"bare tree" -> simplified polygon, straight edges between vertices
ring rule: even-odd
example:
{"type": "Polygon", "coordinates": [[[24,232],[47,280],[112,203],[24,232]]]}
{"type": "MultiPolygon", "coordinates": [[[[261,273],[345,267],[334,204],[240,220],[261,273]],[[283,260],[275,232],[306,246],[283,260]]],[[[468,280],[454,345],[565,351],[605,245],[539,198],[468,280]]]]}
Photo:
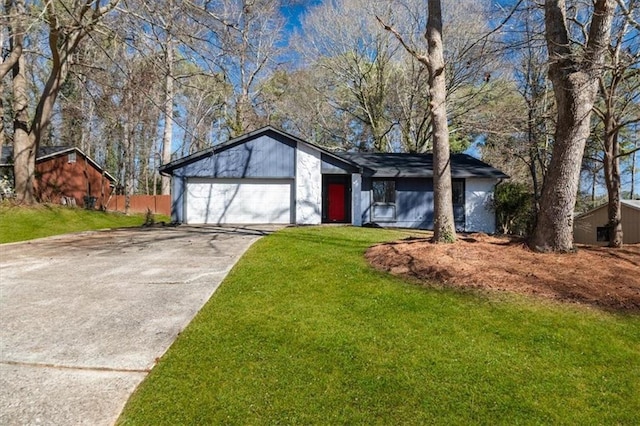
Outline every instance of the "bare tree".
{"type": "MultiPolygon", "coordinates": [[[[167,163],[171,161],[174,126],[176,83],[179,78],[176,74],[176,53],[181,40],[188,40],[187,32],[194,29],[186,24],[184,10],[186,6],[176,4],[175,0],[152,1],[148,0],[125,0],[127,18],[125,25],[131,26],[125,30],[131,33],[131,38],[143,39],[136,47],[140,52],[154,58],[159,68],[163,70],[163,86],[164,98],[162,102],[162,139],[160,143],[159,152],[161,163],[167,163]]],[[[170,177],[162,175],[160,193],[166,195],[170,193],[170,177]]]]}
{"type": "Polygon", "coordinates": [[[512,181],[519,181],[527,184],[533,196],[531,206],[535,215],[541,194],[541,190],[548,167],[552,142],[552,135],[554,107],[552,88],[548,76],[548,63],[544,35],[544,23],[541,9],[532,1],[523,1],[524,7],[520,10],[513,10],[512,20],[504,31],[509,43],[506,49],[506,64],[514,73],[497,81],[504,89],[481,109],[476,124],[477,128],[487,135],[483,150],[483,156],[501,168],[511,176],[512,181]]]}
{"type": "Polygon", "coordinates": [[[36,153],[29,149],[28,141],[24,141],[29,119],[27,85],[25,63],[23,52],[25,45],[25,33],[28,17],[24,0],[5,1],[5,14],[8,18],[10,54],[0,67],[0,79],[3,79],[10,70],[12,74],[13,116],[14,138],[14,164],[19,164],[22,168],[18,174],[21,179],[17,178],[14,166],[15,191],[18,195],[18,199],[30,203],[35,201],[32,179],[34,174],[36,153]]]}
{"type": "Polygon", "coordinates": [[[323,79],[317,78],[316,83],[317,92],[325,94],[325,101],[333,107],[333,115],[347,115],[352,122],[353,131],[344,136],[361,150],[387,151],[391,149],[390,132],[396,124],[389,114],[388,105],[392,91],[391,80],[394,69],[393,58],[397,49],[391,42],[390,36],[380,29],[375,20],[375,15],[390,16],[392,8],[390,2],[361,0],[341,0],[333,2],[325,2],[311,9],[302,19],[302,30],[295,38],[294,44],[311,69],[318,70],[323,79]]]}
{"type": "Polygon", "coordinates": [[[232,88],[226,83],[221,75],[210,75],[206,73],[199,75],[195,65],[190,64],[193,70],[184,70],[184,74],[193,74],[190,78],[179,86],[177,95],[177,102],[184,110],[183,126],[189,130],[184,132],[181,148],[182,155],[187,155],[209,147],[214,144],[214,134],[224,122],[224,118],[221,112],[228,96],[232,93],[232,88]]]}
{"type": "MultiPolygon", "coordinates": [[[[604,174],[608,197],[608,214],[609,246],[619,248],[623,243],[623,233],[621,217],[621,180],[620,159],[631,154],[635,147],[625,150],[621,146],[625,128],[637,125],[640,121],[640,71],[637,67],[640,63],[640,50],[637,43],[630,37],[631,23],[625,16],[619,16],[615,25],[614,34],[607,59],[607,69],[599,78],[599,93],[602,101],[596,104],[594,110],[596,116],[601,120],[603,132],[602,143],[604,174]]],[[[632,16],[640,6],[633,0],[624,8],[632,16]]]]}
{"type": "Polygon", "coordinates": [[[610,35],[616,0],[598,0],[594,3],[590,21],[584,49],[577,49],[572,42],[565,0],[545,0],[545,26],[547,47],[549,54],[549,75],[553,85],[557,107],[557,122],[553,150],[548,172],[543,187],[535,228],[529,244],[535,250],[545,252],[565,252],[573,250],[573,217],[579,182],[581,160],[586,141],[590,133],[590,117],[597,94],[599,77],[602,73],[606,50],[610,42],[610,35]]]}
{"type": "MultiPolygon", "coordinates": [[[[174,107],[175,91],[174,87],[175,71],[175,53],[173,29],[173,15],[178,12],[175,7],[174,0],[167,0],[166,8],[161,8],[165,14],[155,14],[162,18],[162,22],[165,32],[165,37],[163,49],[163,61],[165,70],[164,81],[164,124],[161,154],[162,163],[165,164],[171,162],[171,157],[173,137],[174,107]]],[[[166,195],[170,194],[170,188],[171,180],[169,176],[161,176],[161,194],[166,195]]]]}
{"type": "Polygon", "coordinates": [[[443,53],[441,0],[428,0],[428,18],[426,30],[426,36],[428,47],[428,57],[420,59],[427,67],[429,71],[429,88],[431,100],[431,112],[433,124],[433,163],[434,185],[434,242],[455,242],[455,227],[453,215],[449,139],[449,135],[446,105],[446,92],[445,65],[443,53]]]}
{"type": "Polygon", "coordinates": [[[428,47],[428,55],[423,55],[408,45],[396,30],[383,23],[385,29],[393,33],[403,46],[405,50],[426,66],[429,72],[429,92],[431,100],[431,114],[433,126],[433,162],[434,196],[434,234],[433,241],[438,243],[445,242],[454,242],[456,238],[453,212],[449,138],[446,103],[446,95],[447,91],[445,73],[445,66],[442,33],[443,26],[441,2],[437,0],[428,0],[428,17],[425,35],[428,47]]]}
{"type": "Polygon", "coordinates": [[[207,26],[215,33],[216,51],[218,55],[214,64],[234,90],[226,103],[226,125],[230,136],[237,136],[266,123],[256,111],[256,103],[259,96],[261,82],[276,68],[281,50],[282,29],[284,24],[280,12],[280,0],[225,0],[221,2],[204,2],[200,10],[202,19],[208,18],[207,26]]]}
{"type": "Polygon", "coordinates": [[[74,2],[72,6],[64,2],[45,2],[42,14],[46,20],[48,31],[48,45],[51,56],[51,63],[48,77],[42,89],[32,119],[28,108],[27,81],[23,50],[25,37],[25,23],[28,18],[26,6],[24,0],[9,0],[7,7],[9,14],[11,59],[4,63],[13,70],[14,128],[14,173],[16,196],[18,201],[30,204],[36,201],[34,192],[35,160],[38,148],[45,131],[50,123],[54,105],[69,71],[73,59],[73,55],[82,39],[90,33],[106,14],[116,7],[118,0],[113,0],[106,2],[94,1],[74,2]]]}
{"type": "Polygon", "coordinates": [[[431,151],[432,125],[429,107],[430,100],[428,90],[424,90],[428,84],[429,73],[425,66],[410,55],[404,62],[400,64],[401,69],[392,74],[392,83],[396,88],[391,101],[392,116],[397,120],[402,146],[406,152],[423,153],[431,151]]]}
{"type": "Polygon", "coordinates": [[[264,84],[261,90],[262,109],[264,116],[268,117],[269,123],[278,126],[311,142],[336,150],[346,150],[360,144],[360,139],[355,135],[352,116],[344,112],[337,112],[334,102],[329,102],[328,99],[339,99],[340,95],[334,92],[342,90],[336,83],[329,71],[317,64],[313,64],[308,67],[293,71],[287,71],[283,70],[273,75],[264,84]]]}

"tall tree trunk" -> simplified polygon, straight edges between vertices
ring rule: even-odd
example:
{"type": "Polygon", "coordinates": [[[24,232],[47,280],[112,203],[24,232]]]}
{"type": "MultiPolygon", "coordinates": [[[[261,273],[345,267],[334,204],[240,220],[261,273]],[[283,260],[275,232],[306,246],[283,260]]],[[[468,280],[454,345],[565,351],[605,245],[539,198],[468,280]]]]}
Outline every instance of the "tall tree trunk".
{"type": "Polygon", "coordinates": [[[28,108],[29,99],[23,48],[26,13],[26,9],[24,0],[5,2],[5,12],[9,17],[9,40],[11,55],[4,60],[0,69],[0,78],[3,78],[10,70],[12,75],[13,116],[14,138],[13,160],[14,164],[14,189],[17,201],[29,204],[36,203],[34,190],[35,162],[37,148],[30,130],[30,120],[28,108]]]}
{"type": "MultiPolygon", "coordinates": [[[[4,83],[4,77],[8,71],[4,71],[5,65],[4,55],[0,54],[0,153],[1,155],[5,142],[4,114],[4,102],[5,98],[4,83]]],[[[0,46],[5,46],[5,33],[2,29],[0,32],[0,46]]],[[[6,5],[5,6],[1,13],[7,14],[6,5]]],[[[1,175],[0,179],[2,179],[1,175]]]]}
{"type": "Polygon", "coordinates": [[[440,0],[428,0],[428,16],[425,35],[428,46],[428,52],[426,56],[417,52],[406,43],[400,33],[382,21],[379,17],[377,18],[384,28],[395,36],[409,54],[426,66],[429,74],[430,115],[431,119],[433,143],[434,214],[434,233],[433,242],[454,242],[456,238],[454,218],[450,162],[450,151],[446,101],[446,87],[443,39],[442,38],[442,12],[440,0]]]}
{"type": "Polygon", "coordinates": [[[567,23],[565,0],[545,0],[545,25],[550,64],[549,75],[553,85],[558,113],[552,157],[544,184],[535,228],[529,244],[535,250],[545,252],[567,252],[573,250],[573,217],[579,183],[580,167],[586,141],[590,134],[590,119],[598,88],[598,79],[602,72],[602,66],[606,49],[609,44],[613,13],[615,9],[615,0],[596,0],[587,45],[582,54],[572,51],[567,23]]]}
{"type": "MultiPolygon", "coordinates": [[[[607,226],[609,234],[609,247],[618,248],[622,247],[623,243],[623,232],[621,218],[621,204],[620,200],[621,182],[619,160],[619,152],[618,131],[605,131],[604,170],[605,180],[608,193],[608,221],[607,226]]],[[[615,129],[615,122],[609,114],[605,119],[605,129],[615,129]]]]}
{"type": "Polygon", "coordinates": [[[129,159],[133,156],[131,152],[132,148],[131,138],[132,136],[129,121],[130,115],[126,113],[123,125],[123,146],[124,150],[123,155],[123,190],[125,198],[125,214],[129,214],[130,210],[131,182],[133,173],[131,169],[132,167],[132,163],[129,159]]]}
{"type": "Polygon", "coordinates": [[[590,208],[595,208],[596,206],[596,195],[597,175],[597,170],[591,170],[592,175],[591,190],[591,195],[590,202],[591,200],[590,208]]]}
{"type": "Polygon", "coordinates": [[[590,133],[590,121],[591,111],[597,91],[597,84],[584,73],[576,73],[568,77],[552,75],[558,105],[558,120],[551,162],[542,191],[540,206],[533,238],[533,247],[539,251],[569,251],[573,249],[573,215],[577,196],[582,157],[587,139],[590,133]]]}
{"type": "MultiPolygon", "coordinates": [[[[33,118],[29,121],[26,75],[24,64],[24,55],[20,54],[13,66],[13,85],[15,110],[14,123],[14,171],[16,198],[19,202],[28,203],[36,202],[34,186],[35,170],[35,160],[40,142],[50,123],[54,105],[61,88],[68,74],[73,55],[82,39],[104,15],[115,8],[119,0],[111,0],[103,6],[96,5],[93,0],[85,0],[84,4],[74,2],[73,11],[65,10],[65,14],[59,16],[56,9],[58,2],[48,2],[44,4],[46,20],[48,24],[48,44],[51,55],[49,75],[38,100],[33,118]],[[65,25],[58,18],[70,14],[74,17],[74,25],[65,25]],[[76,24],[82,21],[81,25],[76,24]]],[[[16,52],[20,52],[24,36],[25,0],[11,2],[12,12],[10,19],[12,58],[16,52]]]]}
{"type": "MultiPolygon", "coordinates": [[[[4,107],[4,98],[5,94],[3,81],[4,80],[0,79],[0,154],[2,151],[5,143],[5,139],[4,114],[5,114],[4,107]]],[[[2,178],[0,175],[0,179],[2,178]]]]}
{"type": "Polygon", "coordinates": [[[445,68],[443,53],[441,0],[428,0],[428,15],[427,27],[425,35],[428,43],[428,57],[429,87],[433,132],[434,218],[434,242],[454,242],[456,237],[453,210],[449,137],[446,104],[446,91],[445,68]]]}
{"type": "MultiPolygon", "coordinates": [[[[631,180],[630,195],[630,199],[634,200],[636,196],[635,193],[635,189],[636,167],[636,156],[637,152],[635,149],[632,155],[631,170],[631,180]]],[[[636,139],[634,147],[636,150],[638,147],[638,139],[636,139]]]]}
{"type": "Polygon", "coordinates": [[[14,65],[13,70],[13,78],[12,82],[14,115],[13,125],[14,129],[14,146],[13,153],[15,193],[17,201],[26,204],[34,204],[36,200],[34,188],[35,178],[35,161],[37,153],[37,146],[34,134],[30,132],[30,125],[29,121],[27,85],[24,55],[21,55],[14,65]]]}
{"type": "MultiPolygon", "coordinates": [[[[164,128],[162,148],[162,163],[167,165],[171,160],[171,151],[173,135],[173,128],[174,80],[174,49],[172,40],[168,34],[165,56],[166,75],[165,76],[165,92],[164,115],[164,128]]],[[[161,192],[164,196],[170,194],[170,190],[171,178],[167,176],[162,176],[161,181],[161,192]]]]}

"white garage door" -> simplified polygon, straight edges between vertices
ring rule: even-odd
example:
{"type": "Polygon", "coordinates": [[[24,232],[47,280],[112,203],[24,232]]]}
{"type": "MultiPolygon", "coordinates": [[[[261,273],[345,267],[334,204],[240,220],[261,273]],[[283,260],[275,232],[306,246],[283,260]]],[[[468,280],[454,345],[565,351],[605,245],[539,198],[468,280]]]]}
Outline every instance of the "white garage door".
{"type": "Polygon", "coordinates": [[[192,224],[287,224],[292,222],[291,206],[292,192],[292,182],[274,179],[270,180],[259,179],[224,179],[210,180],[191,180],[187,183],[186,222],[192,224]]]}

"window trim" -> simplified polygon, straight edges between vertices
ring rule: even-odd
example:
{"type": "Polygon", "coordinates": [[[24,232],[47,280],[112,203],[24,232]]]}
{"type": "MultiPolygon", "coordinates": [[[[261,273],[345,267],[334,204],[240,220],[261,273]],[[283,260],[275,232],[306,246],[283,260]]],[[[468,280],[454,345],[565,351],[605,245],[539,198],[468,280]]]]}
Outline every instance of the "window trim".
{"type": "Polygon", "coordinates": [[[67,157],[67,161],[69,164],[74,163],[76,163],[77,159],[77,155],[75,151],[68,153],[67,157]]]}
{"type": "MultiPolygon", "coordinates": [[[[395,222],[397,219],[397,184],[396,179],[384,178],[377,178],[372,180],[371,187],[371,215],[372,221],[379,222],[395,222]],[[375,196],[376,192],[374,187],[377,182],[389,183],[393,183],[393,201],[376,201],[375,196]],[[376,216],[376,207],[386,207],[392,210],[392,215],[382,217],[376,216]]],[[[387,195],[390,191],[385,188],[384,194],[387,195]]]]}

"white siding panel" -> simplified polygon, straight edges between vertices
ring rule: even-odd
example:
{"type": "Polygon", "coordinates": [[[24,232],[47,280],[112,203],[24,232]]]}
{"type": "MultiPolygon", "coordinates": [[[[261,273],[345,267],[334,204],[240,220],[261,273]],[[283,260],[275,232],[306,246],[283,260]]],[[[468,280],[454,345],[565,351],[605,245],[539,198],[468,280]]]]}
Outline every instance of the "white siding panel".
{"type": "Polygon", "coordinates": [[[491,207],[493,192],[497,181],[492,179],[468,178],[465,182],[465,231],[470,232],[482,232],[491,234],[495,232],[495,214],[491,207]]]}
{"type": "Polygon", "coordinates": [[[321,154],[318,150],[303,144],[298,144],[296,155],[296,223],[309,225],[321,223],[322,191],[321,154]]]}
{"type": "Polygon", "coordinates": [[[361,174],[357,173],[353,173],[351,185],[352,189],[352,224],[355,226],[361,226],[362,224],[361,197],[362,189],[362,179],[361,174]]]}
{"type": "Polygon", "coordinates": [[[200,179],[190,181],[187,185],[187,195],[186,222],[192,224],[286,224],[291,223],[291,190],[292,184],[290,180],[267,179],[218,179],[212,180],[200,179]]]}

